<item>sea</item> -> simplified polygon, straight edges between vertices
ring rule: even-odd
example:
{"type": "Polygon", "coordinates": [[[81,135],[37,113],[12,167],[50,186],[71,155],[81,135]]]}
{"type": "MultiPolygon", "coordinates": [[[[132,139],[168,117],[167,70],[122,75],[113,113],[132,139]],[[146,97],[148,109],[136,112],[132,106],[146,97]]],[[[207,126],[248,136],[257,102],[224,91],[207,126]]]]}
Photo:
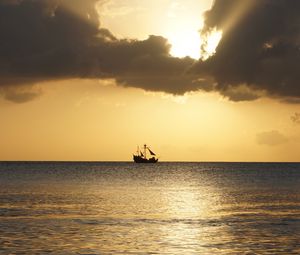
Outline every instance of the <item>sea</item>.
{"type": "Polygon", "coordinates": [[[300,255],[300,163],[224,163],[202,162],[198,163],[162,162],[155,164],[137,164],[130,162],[0,162],[0,254],[53,254],[57,255],[76,254],[86,255],[99,254],[199,254],[203,255],[226,254],[230,255],[241,254],[277,254],[300,255]]]}

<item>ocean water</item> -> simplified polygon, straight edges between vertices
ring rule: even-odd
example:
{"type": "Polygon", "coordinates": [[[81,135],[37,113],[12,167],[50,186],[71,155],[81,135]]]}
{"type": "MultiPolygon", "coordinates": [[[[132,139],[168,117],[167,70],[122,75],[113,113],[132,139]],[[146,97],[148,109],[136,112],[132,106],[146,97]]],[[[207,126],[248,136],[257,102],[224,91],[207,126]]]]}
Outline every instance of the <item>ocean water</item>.
{"type": "Polygon", "coordinates": [[[187,254],[296,254],[300,254],[300,164],[278,163],[162,163],[154,164],[114,163],[35,163],[29,162],[9,163],[1,162],[0,167],[0,254],[187,254]]]}

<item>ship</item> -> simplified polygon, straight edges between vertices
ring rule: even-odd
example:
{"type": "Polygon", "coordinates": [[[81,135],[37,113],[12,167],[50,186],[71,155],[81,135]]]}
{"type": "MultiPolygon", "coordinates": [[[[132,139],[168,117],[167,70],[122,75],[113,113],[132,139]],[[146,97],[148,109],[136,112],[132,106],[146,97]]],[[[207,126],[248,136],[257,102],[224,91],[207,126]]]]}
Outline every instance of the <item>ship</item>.
{"type": "Polygon", "coordinates": [[[142,152],[140,149],[138,145],[136,154],[133,154],[133,159],[135,163],[156,163],[158,162],[158,158],[157,158],[155,153],[145,144],[144,143],[143,150],[142,152]],[[151,157],[148,158],[147,155],[147,151],[149,152],[151,157]]]}

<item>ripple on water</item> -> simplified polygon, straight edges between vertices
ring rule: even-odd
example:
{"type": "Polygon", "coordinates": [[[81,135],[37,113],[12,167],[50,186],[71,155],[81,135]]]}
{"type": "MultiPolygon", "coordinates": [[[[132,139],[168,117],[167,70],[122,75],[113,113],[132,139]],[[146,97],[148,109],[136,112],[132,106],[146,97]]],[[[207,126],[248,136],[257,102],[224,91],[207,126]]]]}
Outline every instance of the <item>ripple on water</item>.
{"type": "Polygon", "coordinates": [[[266,164],[171,163],[154,166],[139,166],[126,163],[94,163],[50,164],[46,163],[2,166],[0,162],[1,177],[0,183],[0,254],[158,254],[276,254],[300,254],[299,234],[300,230],[300,168],[298,164],[264,165],[266,164]]]}

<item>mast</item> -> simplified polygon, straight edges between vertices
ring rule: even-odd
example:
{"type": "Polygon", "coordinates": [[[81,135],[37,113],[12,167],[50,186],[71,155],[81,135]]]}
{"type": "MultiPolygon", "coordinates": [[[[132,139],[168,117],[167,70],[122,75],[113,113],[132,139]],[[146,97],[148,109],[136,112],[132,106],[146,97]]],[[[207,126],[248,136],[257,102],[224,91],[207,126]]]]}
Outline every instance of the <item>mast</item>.
{"type": "Polygon", "coordinates": [[[144,144],[144,157],[147,158],[146,156],[146,152],[147,146],[148,145],[144,144]]]}

